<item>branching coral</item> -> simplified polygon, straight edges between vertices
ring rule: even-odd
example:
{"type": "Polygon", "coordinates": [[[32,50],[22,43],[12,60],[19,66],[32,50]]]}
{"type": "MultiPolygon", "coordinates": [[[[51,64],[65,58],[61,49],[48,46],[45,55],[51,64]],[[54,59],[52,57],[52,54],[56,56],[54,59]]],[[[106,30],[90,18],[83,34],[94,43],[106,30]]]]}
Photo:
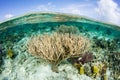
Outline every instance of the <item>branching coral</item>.
{"type": "Polygon", "coordinates": [[[58,65],[61,61],[67,59],[71,57],[73,57],[81,55],[87,51],[89,49],[90,45],[90,44],[89,40],[81,36],[72,34],[62,34],[54,33],[51,35],[46,34],[39,36],[41,35],[39,35],[32,37],[31,38],[28,43],[28,52],[32,54],[40,57],[48,61],[53,63],[54,65],[58,65]]]}

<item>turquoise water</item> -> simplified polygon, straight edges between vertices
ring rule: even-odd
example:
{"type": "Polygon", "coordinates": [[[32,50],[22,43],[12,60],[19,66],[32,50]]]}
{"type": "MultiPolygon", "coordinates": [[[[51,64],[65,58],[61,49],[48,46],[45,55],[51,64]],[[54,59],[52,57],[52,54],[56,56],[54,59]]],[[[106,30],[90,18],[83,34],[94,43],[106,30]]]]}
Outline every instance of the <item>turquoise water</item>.
{"type": "Polygon", "coordinates": [[[61,25],[72,26],[78,27],[79,31],[84,34],[84,33],[88,34],[87,33],[91,36],[97,36],[97,37],[101,36],[103,37],[112,39],[113,38],[120,38],[119,35],[120,37],[120,31],[116,29],[109,28],[105,26],[101,26],[100,24],[92,24],[88,23],[76,22],[72,22],[66,21],[68,22],[49,22],[41,23],[25,24],[19,25],[10,27],[9,29],[9,27],[6,29],[1,31],[0,35],[1,40],[5,40],[3,39],[8,38],[10,39],[11,37],[13,41],[17,39],[18,38],[14,38],[17,36],[22,37],[26,36],[24,35],[27,34],[29,35],[30,33],[40,31],[41,33],[55,31],[55,29],[61,25]]]}
{"type": "MultiPolygon", "coordinates": [[[[95,43],[97,44],[97,42],[101,44],[102,45],[97,45],[97,48],[99,47],[101,49],[107,52],[103,52],[107,54],[102,54],[102,52],[100,52],[101,53],[100,55],[95,52],[94,50],[95,55],[98,54],[96,55],[100,56],[102,60],[104,57],[102,56],[107,56],[106,60],[108,61],[106,62],[112,64],[109,66],[110,70],[114,72],[112,75],[114,74],[118,74],[119,75],[115,75],[118,79],[120,73],[120,69],[117,69],[120,67],[118,63],[120,62],[119,58],[120,54],[119,47],[120,49],[120,26],[113,25],[101,22],[96,22],[98,21],[88,19],[83,17],[71,15],[62,14],[52,13],[33,13],[31,14],[27,14],[19,17],[0,23],[0,44],[3,45],[4,49],[3,51],[5,55],[6,53],[7,55],[7,50],[9,47],[13,47],[13,46],[24,38],[26,37],[30,37],[32,35],[36,34],[51,33],[56,32],[56,29],[60,27],[62,25],[68,26],[72,26],[77,27],[78,31],[79,29],[79,34],[81,34],[89,38],[94,41],[96,41],[95,43]],[[114,54],[114,50],[116,54],[117,52],[118,57],[114,59],[117,61],[115,62],[109,60],[115,60],[111,58],[113,57],[111,56],[108,56],[108,54],[112,55],[113,52],[114,54]],[[109,48],[109,46],[112,46],[112,49],[111,47],[109,48]],[[107,46],[108,48],[104,48],[107,46]],[[112,67],[115,65],[116,67],[112,67]],[[113,69],[115,68],[115,70],[113,69]],[[8,46],[5,46],[6,45],[8,46]],[[119,72],[116,72],[117,71],[119,72]]],[[[3,58],[1,54],[0,54],[2,58],[3,64],[1,61],[1,68],[4,68],[4,58],[7,60],[3,54],[3,58]]],[[[16,51],[16,56],[18,55],[16,51]]],[[[116,80],[116,77],[115,78],[116,80]]]]}
{"type": "Polygon", "coordinates": [[[17,36],[17,33],[20,37],[24,37],[26,33],[27,34],[34,32],[41,31],[41,33],[46,32],[50,32],[55,30],[55,28],[61,26],[59,25],[73,26],[78,27],[79,31],[84,34],[84,33],[88,33],[91,36],[96,36],[100,37],[101,36],[106,37],[111,39],[112,38],[119,38],[120,34],[120,30],[119,26],[111,25],[98,22],[94,21],[84,18],[68,15],[53,14],[47,13],[49,14],[44,14],[40,13],[42,14],[31,14],[16,18],[2,23],[0,23],[0,29],[1,27],[0,32],[0,39],[2,40],[6,39],[3,37],[10,38],[10,36],[13,36],[12,40],[14,41],[17,38],[14,38],[14,36],[15,32],[17,36]],[[64,19],[60,21],[61,20],[56,20],[55,16],[56,17],[61,17],[62,15],[65,19],[64,21],[64,19]],[[61,16],[58,16],[59,15],[61,16]]]}

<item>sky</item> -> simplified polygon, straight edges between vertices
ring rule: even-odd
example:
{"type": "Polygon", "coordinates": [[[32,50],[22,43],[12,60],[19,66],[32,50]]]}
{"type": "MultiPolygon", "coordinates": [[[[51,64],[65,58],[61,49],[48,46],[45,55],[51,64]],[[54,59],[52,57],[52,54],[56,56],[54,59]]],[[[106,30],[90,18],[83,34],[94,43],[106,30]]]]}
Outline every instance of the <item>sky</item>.
{"type": "Polygon", "coordinates": [[[46,11],[50,12],[54,12],[67,13],[80,15],[88,17],[99,21],[108,22],[118,25],[120,25],[120,0],[0,0],[0,21],[7,20],[9,18],[21,15],[26,13],[33,12],[41,12],[39,11],[45,12],[43,11],[48,12],[46,11]]]}

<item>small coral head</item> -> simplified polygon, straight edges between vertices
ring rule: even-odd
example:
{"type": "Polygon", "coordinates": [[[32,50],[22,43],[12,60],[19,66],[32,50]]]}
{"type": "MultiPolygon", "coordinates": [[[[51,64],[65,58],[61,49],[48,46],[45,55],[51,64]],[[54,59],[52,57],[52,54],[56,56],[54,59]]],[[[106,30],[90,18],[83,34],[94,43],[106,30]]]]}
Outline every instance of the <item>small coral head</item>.
{"type": "Polygon", "coordinates": [[[93,54],[91,53],[87,53],[83,54],[82,58],[78,61],[81,62],[83,64],[89,62],[93,60],[93,54]]]}

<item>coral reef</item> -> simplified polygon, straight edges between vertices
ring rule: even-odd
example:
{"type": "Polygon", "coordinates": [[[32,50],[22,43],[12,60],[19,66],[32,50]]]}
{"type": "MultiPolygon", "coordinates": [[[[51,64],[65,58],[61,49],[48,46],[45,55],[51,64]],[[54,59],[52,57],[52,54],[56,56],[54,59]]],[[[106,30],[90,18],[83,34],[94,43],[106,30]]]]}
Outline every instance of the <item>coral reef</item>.
{"type": "Polygon", "coordinates": [[[0,43],[0,54],[2,54],[2,45],[0,43]]]}
{"type": "Polygon", "coordinates": [[[71,57],[74,57],[79,56],[83,54],[90,48],[90,44],[89,40],[81,36],[70,34],[63,34],[53,33],[52,35],[48,35],[48,34],[42,36],[38,36],[32,37],[31,38],[28,43],[28,52],[34,55],[36,55],[54,64],[55,65],[57,65],[62,61],[71,57]]]}
{"type": "Polygon", "coordinates": [[[26,47],[29,40],[29,38],[25,37],[27,38],[24,38],[17,43],[14,44],[13,49],[17,54],[17,55],[14,60],[8,58],[4,59],[5,64],[2,66],[5,68],[2,72],[0,76],[0,80],[6,80],[4,79],[11,80],[92,80],[91,78],[85,75],[79,75],[79,73],[76,68],[73,67],[70,63],[66,64],[60,64],[60,66],[58,66],[59,73],[56,73],[51,70],[51,65],[49,63],[42,59],[38,57],[34,56],[33,56],[27,52],[27,47],[26,47]]]}
{"type": "Polygon", "coordinates": [[[82,58],[78,60],[78,62],[83,64],[89,62],[93,60],[93,54],[91,53],[85,53],[82,57],[82,58]]]}
{"type": "Polygon", "coordinates": [[[9,48],[7,52],[7,56],[10,58],[13,58],[14,53],[13,53],[12,49],[9,48]]]}
{"type": "Polygon", "coordinates": [[[100,48],[105,49],[111,51],[115,51],[119,49],[120,47],[120,42],[119,38],[111,39],[112,40],[107,40],[104,38],[102,38],[98,39],[97,37],[93,37],[93,43],[94,41],[93,47],[96,48],[100,48]]]}
{"type": "Polygon", "coordinates": [[[0,45],[0,66],[2,62],[2,56],[3,52],[1,44],[0,45]]]}
{"type": "Polygon", "coordinates": [[[120,67],[118,64],[120,64],[119,61],[120,63],[120,58],[119,60],[120,56],[120,51],[119,53],[120,46],[120,42],[119,38],[110,39],[106,40],[105,38],[100,38],[98,39],[97,37],[93,37],[93,42],[94,42],[92,47],[94,48],[92,49],[95,57],[96,62],[97,61],[101,61],[105,62],[105,64],[102,69],[101,74],[103,78],[105,77],[107,70],[108,66],[111,71],[111,76],[116,80],[120,77],[117,77],[120,75],[120,71],[119,67],[120,67]]]}
{"type": "Polygon", "coordinates": [[[66,34],[64,33],[74,34],[78,34],[79,33],[79,29],[77,27],[73,26],[60,25],[60,27],[56,28],[56,32],[59,33],[66,34]]]}
{"type": "Polygon", "coordinates": [[[99,75],[100,71],[99,67],[95,65],[92,67],[93,76],[95,76],[95,77],[99,75]]]}
{"type": "Polygon", "coordinates": [[[119,78],[120,72],[120,65],[117,64],[120,64],[120,52],[108,52],[107,55],[108,53],[108,57],[107,61],[109,62],[109,66],[112,71],[113,69],[113,75],[116,80],[119,78]]]}
{"type": "Polygon", "coordinates": [[[2,71],[1,66],[3,63],[3,58],[2,60],[3,52],[2,45],[0,43],[0,74],[2,71]]]}
{"type": "Polygon", "coordinates": [[[0,80],[119,80],[120,78],[120,37],[120,28],[118,28],[118,26],[107,24],[102,23],[84,18],[85,17],[72,16],[60,14],[45,13],[35,14],[37,13],[33,14],[25,15],[21,17],[20,17],[0,23],[0,80]],[[92,48],[88,51],[87,51],[89,47],[90,42],[86,40],[86,38],[82,36],[82,38],[76,38],[80,35],[79,34],[87,37],[92,40],[92,48]],[[51,70],[58,71],[60,72],[56,73],[51,70]],[[44,34],[44,33],[48,33],[49,34],[44,34]],[[34,35],[31,37],[29,36],[34,35]],[[52,64],[48,63],[51,62],[52,64]],[[37,56],[32,56],[35,55],[37,56]],[[52,70],[51,69],[52,66],[52,70]]]}
{"type": "Polygon", "coordinates": [[[84,64],[92,61],[94,56],[93,57],[93,53],[86,52],[88,53],[85,53],[81,56],[69,58],[69,60],[68,61],[73,64],[75,63],[80,64],[84,65],[82,64],[84,64]]]}
{"type": "Polygon", "coordinates": [[[80,71],[79,72],[81,75],[84,74],[84,66],[80,66],[80,70],[79,68],[80,71]]]}

